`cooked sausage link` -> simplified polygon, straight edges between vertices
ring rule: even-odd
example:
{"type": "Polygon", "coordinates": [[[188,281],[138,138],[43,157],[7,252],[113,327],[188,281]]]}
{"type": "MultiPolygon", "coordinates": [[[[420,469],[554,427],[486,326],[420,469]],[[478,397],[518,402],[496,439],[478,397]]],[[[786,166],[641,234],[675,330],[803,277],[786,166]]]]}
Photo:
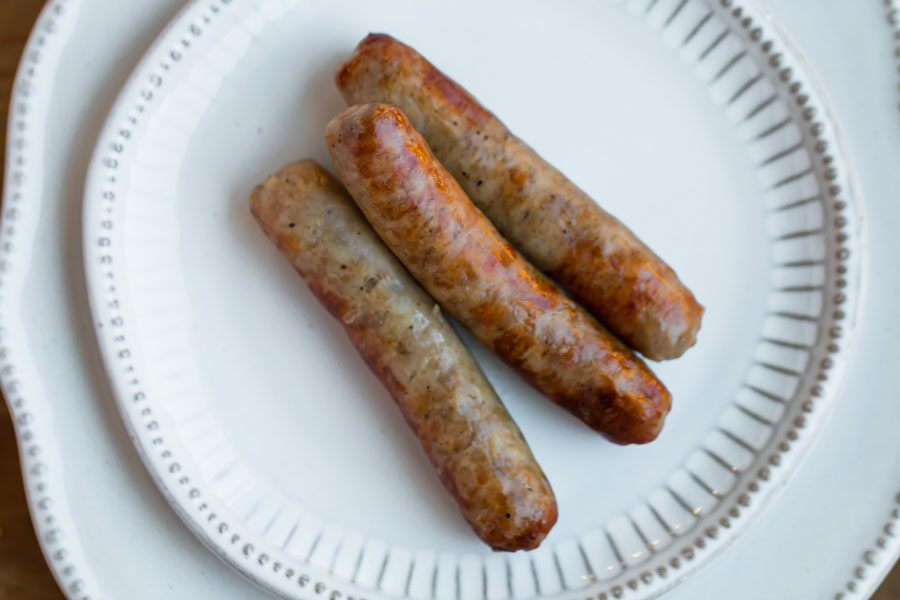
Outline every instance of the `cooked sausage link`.
{"type": "Polygon", "coordinates": [[[328,124],[326,134],[329,149],[341,179],[378,234],[433,297],[536,388],[617,443],[644,443],[656,438],[670,405],[670,394],[639,358],[518,254],[468,198],[454,178],[441,165],[401,111],[392,105],[370,104],[347,108],[328,124]]]}
{"type": "Polygon", "coordinates": [[[369,34],[336,73],[336,82],[348,104],[383,102],[399,106],[428,143],[435,155],[500,231],[536,265],[590,309],[616,335],[649,358],[659,360],[676,358],[694,344],[704,309],[668,266],[627,228],[511,132],[464,89],[441,72],[413,49],[384,34],[369,34]]]}
{"type": "Polygon", "coordinates": [[[341,322],[359,353],[390,393],[410,427],[414,430],[447,490],[452,494],[471,527],[487,544],[500,551],[536,548],[557,520],[557,505],[551,488],[522,435],[480,369],[432,299],[413,280],[376,235],[344,189],[327,171],[310,159],[287,165],[253,191],[250,209],[263,230],[287,258],[328,311],[341,322]]]}

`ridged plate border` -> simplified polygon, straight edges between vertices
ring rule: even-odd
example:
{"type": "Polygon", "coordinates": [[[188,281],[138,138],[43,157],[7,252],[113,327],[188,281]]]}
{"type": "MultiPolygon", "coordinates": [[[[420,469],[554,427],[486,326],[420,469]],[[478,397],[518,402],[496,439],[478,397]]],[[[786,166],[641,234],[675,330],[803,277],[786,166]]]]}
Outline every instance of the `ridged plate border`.
{"type": "MultiPolygon", "coordinates": [[[[95,600],[100,597],[94,570],[76,550],[78,542],[73,523],[68,515],[65,493],[61,487],[47,484],[47,480],[63,468],[49,422],[49,406],[39,389],[22,385],[19,373],[27,368],[22,346],[9,333],[9,307],[18,292],[17,282],[8,274],[27,267],[27,256],[8,249],[28,247],[33,240],[27,231],[9,225],[32,215],[41,202],[40,191],[27,184],[43,176],[37,159],[44,143],[35,132],[42,128],[41,103],[47,100],[48,89],[28,89],[28,85],[37,78],[47,82],[54,74],[66,33],[73,29],[79,0],[51,0],[43,10],[31,34],[17,72],[8,122],[17,132],[7,134],[7,174],[4,191],[4,207],[10,207],[15,196],[16,215],[3,210],[0,233],[0,248],[4,248],[0,275],[0,301],[5,310],[0,311],[0,379],[16,430],[29,505],[39,541],[51,571],[68,598],[82,600],[95,600]]],[[[896,506],[872,537],[873,545],[858,551],[858,562],[848,573],[848,580],[842,589],[836,592],[835,598],[859,597],[872,590],[890,568],[900,549],[900,538],[894,533],[886,533],[887,526],[898,521],[896,506]]],[[[898,6],[892,0],[886,0],[894,41],[900,39],[900,29],[896,27],[898,6]]],[[[900,495],[894,502],[900,505],[900,495]]]]}
{"type": "MultiPolygon", "coordinates": [[[[785,268],[828,267],[821,280],[787,285],[784,293],[823,290],[822,322],[818,322],[812,343],[772,338],[766,342],[789,350],[808,351],[810,355],[800,378],[798,397],[774,399],[768,390],[745,386],[758,396],[787,405],[775,420],[744,404],[735,403],[737,418],[759,425],[761,440],[748,441],[723,426],[722,433],[754,456],[748,467],[722,466],[740,473],[736,488],[718,499],[702,527],[678,536],[672,546],[654,555],[652,545],[644,539],[651,559],[630,566],[607,532],[610,548],[622,567],[612,579],[558,595],[596,596],[600,600],[637,592],[645,598],[667,589],[733,539],[785,481],[814,438],[828,414],[843,370],[862,277],[859,244],[860,222],[850,173],[827,107],[805,66],[777,29],[756,7],[725,0],[712,5],[698,0],[641,0],[625,2],[663,32],[685,15],[698,14],[681,46],[709,35],[696,58],[718,90],[732,83],[731,93],[719,99],[726,107],[739,106],[749,91],[769,77],[781,81],[778,92],[749,107],[745,120],[784,102],[790,115],[757,134],[759,138],[795,126],[801,140],[761,158],[760,167],[776,164],[798,150],[813,148],[803,169],[782,173],[766,183],[774,196],[794,187],[800,192],[807,183],[819,191],[814,196],[775,200],[779,210],[821,204],[825,220],[814,230],[788,230],[775,234],[774,239],[786,242],[822,234],[826,257],[789,260],[792,250],[787,250],[785,268]],[[741,61],[759,61],[760,68],[746,78],[729,81],[741,61]]],[[[190,4],[154,44],[121,95],[102,134],[90,169],[85,202],[85,256],[89,288],[102,349],[121,410],[148,468],[175,509],[209,547],[249,578],[282,595],[305,597],[326,594],[333,600],[345,596],[381,597],[377,590],[359,590],[286,554],[247,530],[217,499],[207,494],[179,460],[178,446],[166,438],[166,419],[153,411],[153,402],[142,389],[138,366],[129,347],[130,323],[127,301],[119,297],[114,249],[118,243],[114,207],[123,199],[116,170],[132,136],[132,127],[138,127],[196,39],[213,28],[238,0],[219,0],[190,4]]],[[[783,308],[774,316],[802,323],[794,328],[808,331],[810,319],[783,308]]],[[[672,497],[688,512],[695,511],[695,503],[672,491],[672,497]]],[[[696,477],[694,482],[714,496],[712,489],[696,477]]],[[[263,9],[279,2],[259,3],[263,9]]],[[[664,517],[658,521],[671,531],[664,517]]]]}
{"type": "MultiPolygon", "coordinates": [[[[833,600],[845,600],[858,597],[874,589],[896,566],[897,557],[900,553],[900,490],[894,496],[890,512],[869,545],[860,552],[842,588],[837,590],[833,600]]],[[[891,32],[891,45],[898,73],[900,73],[900,0],[882,0],[886,10],[886,20],[891,32]]],[[[900,94],[895,94],[896,99],[900,108],[900,94]]]]}
{"type": "Polygon", "coordinates": [[[51,0],[44,6],[30,34],[18,66],[10,99],[10,111],[7,119],[5,176],[0,234],[0,383],[14,425],[29,512],[44,557],[60,589],[71,599],[96,600],[101,597],[94,573],[84,558],[69,509],[62,459],[55,437],[51,402],[45,395],[30,356],[23,325],[17,318],[31,257],[30,249],[35,240],[35,230],[45,192],[44,156],[46,129],[44,120],[50,105],[57,68],[67,41],[74,31],[82,0],[51,0]]]}

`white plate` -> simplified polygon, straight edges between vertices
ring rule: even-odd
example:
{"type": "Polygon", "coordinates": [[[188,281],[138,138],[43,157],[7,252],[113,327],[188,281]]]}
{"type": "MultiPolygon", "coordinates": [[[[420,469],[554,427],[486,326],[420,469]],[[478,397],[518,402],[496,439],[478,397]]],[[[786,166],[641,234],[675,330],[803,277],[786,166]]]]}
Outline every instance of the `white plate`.
{"type": "MultiPolygon", "coordinates": [[[[182,527],[142,467],[119,418],[96,349],[83,285],[78,214],[88,154],[114,96],[144,49],[179,6],[176,0],[134,0],[128,3],[72,0],[50,2],[34,30],[18,72],[9,123],[7,177],[5,186],[0,281],[0,379],[16,425],[33,520],[50,567],[69,598],[246,598],[263,596],[212,556],[182,527]]],[[[900,452],[896,439],[900,416],[894,404],[900,373],[885,366],[899,351],[891,319],[900,285],[896,268],[898,214],[894,199],[900,176],[895,166],[900,154],[894,50],[881,2],[830,6],[827,12],[780,1],[773,8],[808,54],[834,100],[858,166],[867,212],[872,276],[862,313],[857,350],[835,413],[809,457],[780,498],[714,565],[671,590],[665,598],[729,597],[738,600],[791,597],[865,597],[873,591],[900,548],[895,534],[900,452]],[[834,44],[836,36],[854,40],[852,45],[834,44]]]]}
{"type": "Polygon", "coordinates": [[[648,598],[671,586],[733,542],[790,476],[826,421],[847,364],[861,295],[863,256],[861,216],[851,172],[827,104],[803,62],[757,9],[740,3],[668,0],[551,5],[547,3],[460,5],[449,15],[421,3],[374,4],[220,0],[191,4],[154,44],[120,96],[102,134],[89,171],[84,212],[85,264],[101,348],[120,408],[147,466],[177,511],[199,537],[245,575],[287,598],[321,593],[373,597],[524,599],[582,593],[619,596],[627,587],[648,598]],[[326,121],[344,106],[331,82],[334,68],[369,30],[389,32],[416,46],[475,93],[515,130],[632,228],[673,265],[707,308],[699,343],[683,359],[653,367],[673,392],[676,406],[659,441],[644,447],[615,447],[548,403],[470,338],[466,339],[527,437],[558,494],[561,519],[539,550],[509,555],[491,553],[468,530],[387,397],[343,334],[258,230],[247,211],[247,195],[255,183],[287,161],[310,155],[328,165],[322,134],[326,121]],[[567,141],[576,136],[597,141],[585,147],[567,141]]]}

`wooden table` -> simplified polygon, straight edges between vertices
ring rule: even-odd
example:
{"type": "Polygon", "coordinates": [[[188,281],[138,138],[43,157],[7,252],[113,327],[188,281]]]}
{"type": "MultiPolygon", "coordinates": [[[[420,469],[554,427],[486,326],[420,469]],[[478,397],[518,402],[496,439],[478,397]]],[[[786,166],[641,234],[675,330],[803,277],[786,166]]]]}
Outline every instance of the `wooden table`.
{"type": "MultiPolygon", "coordinates": [[[[12,424],[5,403],[0,400],[0,600],[57,600],[63,597],[46,565],[34,535],[25,500],[12,424]]],[[[8,112],[10,94],[17,64],[29,32],[44,0],[0,0],[0,116],[0,136],[3,140],[0,150],[0,164],[5,164],[6,119],[8,112]]],[[[891,574],[872,600],[900,600],[900,566],[891,574]]]]}

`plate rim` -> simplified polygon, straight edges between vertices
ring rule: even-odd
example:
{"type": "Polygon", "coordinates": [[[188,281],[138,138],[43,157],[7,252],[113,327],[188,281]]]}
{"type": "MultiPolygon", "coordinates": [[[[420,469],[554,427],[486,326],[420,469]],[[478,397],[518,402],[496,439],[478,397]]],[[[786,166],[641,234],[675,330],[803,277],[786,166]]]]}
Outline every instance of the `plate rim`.
{"type": "MultiPolygon", "coordinates": [[[[885,514],[883,523],[870,543],[858,554],[858,558],[847,572],[847,578],[841,588],[835,590],[835,600],[843,600],[847,595],[862,592],[867,595],[874,593],[892,570],[897,565],[900,558],[900,537],[897,533],[900,529],[900,488],[895,488],[890,512],[885,514]]],[[[885,0],[884,5],[884,16],[886,24],[892,33],[894,52],[894,64],[900,68],[900,0],[885,0]]],[[[895,94],[895,99],[900,98],[900,95],[895,94]]],[[[804,56],[803,61],[808,62],[804,56]]]]}
{"type": "MultiPolygon", "coordinates": [[[[852,352],[842,347],[842,353],[836,354],[835,365],[822,363],[821,367],[811,363],[808,380],[818,373],[821,378],[830,369],[832,377],[837,372],[838,380],[825,395],[826,401],[813,402],[813,398],[824,395],[813,390],[807,402],[817,408],[807,410],[817,422],[811,431],[801,432],[798,443],[797,431],[808,428],[797,418],[792,425],[785,423],[786,415],[774,423],[772,437],[763,448],[773,450],[768,464],[762,464],[762,451],[754,452],[760,459],[759,470],[740,494],[735,488],[729,492],[731,511],[735,524],[723,524],[721,530],[732,530],[725,543],[717,542],[720,530],[714,522],[704,532],[694,531],[690,535],[674,537],[685,561],[672,561],[672,573],[667,575],[665,567],[660,571],[657,583],[652,572],[645,567],[633,567],[627,584],[633,591],[645,584],[651,588],[648,597],[656,597],[680,583],[688,576],[707,566],[712,560],[741,536],[773,504],[793,475],[797,473],[822,431],[834,408],[852,352]],[[789,451],[794,459],[784,466],[779,457],[789,451]],[[696,553],[700,567],[680,569],[694,560],[696,553]],[[744,517],[744,509],[752,504],[757,505],[744,517]],[[780,447],[773,449],[776,437],[781,440],[780,447]],[[721,552],[707,550],[707,542],[721,552]]],[[[842,327],[849,331],[856,327],[865,294],[865,242],[862,200],[854,169],[836,118],[826,94],[810,65],[770,13],[751,0],[719,0],[720,9],[714,0],[701,0],[712,12],[721,9],[723,22],[731,15],[738,22],[734,26],[727,24],[728,29],[739,33],[741,25],[749,32],[753,17],[760,17],[753,34],[748,34],[745,44],[763,47],[775,41],[777,50],[788,50],[802,71],[799,75],[787,69],[781,75],[786,87],[790,84],[791,99],[797,99],[801,105],[799,90],[813,89],[814,98],[827,115],[825,126],[819,118],[807,117],[805,125],[811,126],[811,138],[826,138],[837,147],[821,152],[824,156],[837,155],[843,162],[842,174],[837,178],[848,188],[839,197],[851,199],[851,212],[856,217],[849,225],[856,243],[851,261],[855,270],[851,279],[855,279],[857,292],[853,309],[847,317],[826,316],[832,302],[826,299],[820,323],[823,329],[843,320],[842,327]],[[762,33],[765,28],[767,36],[764,41],[762,33]]],[[[285,594],[284,579],[267,570],[258,575],[259,569],[246,566],[258,562],[260,568],[271,562],[277,573],[282,561],[298,568],[288,568],[290,572],[312,566],[292,557],[273,544],[261,551],[237,533],[231,534],[231,545],[226,544],[191,511],[193,500],[202,494],[198,487],[192,487],[187,495],[175,485],[175,481],[166,481],[166,470],[171,474],[183,468],[175,457],[170,465],[165,464],[172,455],[167,445],[160,456],[151,456],[151,441],[145,432],[139,429],[135,415],[131,415],[122,374],[115,371],[121,370],[121,349],[99,328],[97,332],[100,349],[118,408],[138,452],[156,484],[180,518],[201,542],[243,576],[272,592],[285,594]],[[250,560],[255,555],[260,555],[257,561],[250,560]]],[[[150,64],[164,59],[164,47],[171,48],[178,39],[169,39],[175,28],[187,31],[200,22],[188,19],[195,12],[199,13],[200,0],[194,0],[182,10],[154,41],[128,79],[107,117],[90,162],[86,181],[82,225],[85,272],[91,309],[95,323],[100,324],[110,312],[100,310],[103,274],[97,255],[96,239],[88,235],[89,231],[96,230],[100,213],[101,177],[105,161],[118,161],[104,146],[114,147],[115,131],[129,114],[125,104],[137,100],[138,113],[143,113],[143,104],[140,95],[149,103],[153,96],[153,86],[162,84],[160,71],[150,64]]],[[[315,568],[311,574],[329,583],[316,582],[315,590],[317,594],[333,590],[331,594],[347,594],[350,590],[381,598],[382,593],[378,588],[366,593],[353,583],[340,580],[324,570],[315,568]]],[[[599,582],[579,590],[566,590],[546,597],[555,597],[561,594],[607,592],[617,595],[623,589],[624,579],[618,574],[611,581],[599,582]]],[[[224,506],[215,502],[214,494],[205,493],[199,509],[229,514],[224,506]]],[[[306,598],[311,593],[305,584],[311,579],[304,572],[295,573],[303,590],[297,596],[297,588],[287,592],[288,596],[306,598]]],[[[166,418],[148,417],[143,424],[154,429],[166,418]]],[[[218,533],[223,534],[232,527],[217,514],[220,521],[218,533]]],[[[246,531],[246,525],[239,518],[231,522],[237,527],[238,522],[246,531]]],[[[264,541],[264,536],[247,535],[252,540],[264,541]]],[[[117,308],[112,323],[124,313],[117,308]]],[[[823,358],[812,351],[810,361],[823,358]]],[[[232,0],[217,0],[224,6],[232,4],[232,0]]],[[[106,240],[111,247],[115,245],[111,234],[106,240]]],[[[835,248],[842,249],[844,240],[839,239],[835,248]]],[[[129,362],[126,371],[134,370],[134,364],[129,362]]],[[[715,506],[714,513],[724,506],[724,502],[715,506]]],[[[110,278],[114,273],[111,267],[105,275],[110,278]]],[[[798,404],[808,396],[804,391],[803,398],[795,399],[798,404]]],[[[840,255],[837,262],[843,263],[847,260],[840,255]]],[[[121,296],[124,305],[129,302],[125,296],[121,296]]],[[[163,445],[163,435],[156,438],[163,445]]],[[[178,448],[183,445],[178,442],[172,446],[178,448]]],[[[797,116],[798,125],[805,124],[797,116]]],[[[257,7],[262,2],[252,1],[257,7]]]]}
{"type": "Polygon", "coordinates": [[[28,512],[41,553],[57,585],[68,599],[99,597],[97,578],[85,559],[77,536],[71,535],[76,528],[70,512],[67,494],[62,476],[63,462],[52,428],[54,416],[42,389],[31,373],[33,363],[25,341],[15,330],[22,326],[8,317],[20,303],[19,299],[24,287],[24,278],[10,280],[10,275],[26,267],[10,248],[28,247],[27,239],[34,240],[34,230],[25,233],[19,223],[32,221],[36,218],[30,211],[42,205],[45,190],[41,183],[43,176],[42,161],[45,124],[36,107],[49,102],[52,85],[32,89],[33,84],[53,81],[66,44],[74,31],[82,0],[48,0],[41,9],[28,36],[16,69],[10,94],[7,124],[2,211],[0,218],[0,246],[5,250],[0,262],[0,298],[4,307],[0,312],[0,389],[13,425],[28,512]],[[21,137],[13,134],[14,129],[21,132],[21,137]]]}
{"type": "MultiPolygon", "coordinates": [[[[31,431],[46,452],[41,463],[51,472],[61,472],[66,468],[59,456],[59,446],[53,435],[52,418],[48,404],[39,389],[20,391],[13,385],[16,381],[6,367],[27,367],[28,358],[16,358],[27,355],[24,340],[2,336],[0,344],[12,350],[13,361],[4,355],[0,359],[0,380],[15,428],[30,512],[40,545],[52,573],[68,598],[98,597],[93,567],[76,552],[78,541],[76,524],[66,517],[66,492],[62,489],[51,490],[46,496],[54,503],[50,509],[37,506],[32,492],[42,480],[42,476],[31,471],[36,462],[26,451],[33,446],[23,436],[31,431]],[[38,519],[48,514],[57,516],[58,526],[69,533],[61,539],[51,540],[44,536],[50,529],[38,519]],[[37,418],[26,427],[17,419],[25,410],[37,413],[37,418]],[[55,550],[65,550],[69,555],[65,562],[50,559],[55,550]],[[75,582],[80,582],[78,590],[71,587],[75,582]],[[13,404],[17,399],[23,403],[19,407],[13,404]]],[[[19,93],[20,81],[25,80],[29,53],[37,48],[35,41],[52,8],[61,4],[67,5],[70,10],[58,20],[71,23],[80,0],[51,0],[43,9],[33,28],[16,72],[10,106],[8,123],[27,122],[29,131],[42,129],[44,116],[34,108],[38,96],[26,97],[19,93]]],[[[24,156],[30,157],[41,153],[46,141],[40,136],[28,137],[28,147],[24,151],[13,146],[13,137],[7,134],[7,176],[4,188],[4,208],[10,207],[9,200],[14,193],[23,193],[21,205],[27,212],[47,202],[42,195],[22,185],[13,183],[10,175],[13,162],[24,156]]],[[[875,563],[881,568],[877,571],[868,565],[864,576],[847,579],[856,583],[855,593],[871,593],[887,572],[900,552],[900,543],[892,537],[886,546],[878,550],[875,563]]],[[[37,76],[57,69],[59,52],[65,38],[58,30],[46,32],[47,44],[41,55],[42,60],[33,66],[37,76]]],[[[20,248],[30,246],[33,241],[17,229],[9,234],[6,227],[12,220],[4,209],[0,245],[11,243],[20,248]]],[[[0,274],[4,301],[15,298],[21,290],[9,285],[5,268],[0,274]]],[[[29,159],[20,169],[30,181],[45,176],[29,159]]],[[[21,260],[14,254],[8,259],[9,269],[22,269],[21,260]]],[[[8,311],[0,311],[0,327],[9,322],[8,311]]],[[[885,514],[886,523],[894,522],[885,514]]],[[[872,537],[880,536],[880,528],[872,537]]],[[[862,550],[855,555],[864,556],[862,550]]]]}

